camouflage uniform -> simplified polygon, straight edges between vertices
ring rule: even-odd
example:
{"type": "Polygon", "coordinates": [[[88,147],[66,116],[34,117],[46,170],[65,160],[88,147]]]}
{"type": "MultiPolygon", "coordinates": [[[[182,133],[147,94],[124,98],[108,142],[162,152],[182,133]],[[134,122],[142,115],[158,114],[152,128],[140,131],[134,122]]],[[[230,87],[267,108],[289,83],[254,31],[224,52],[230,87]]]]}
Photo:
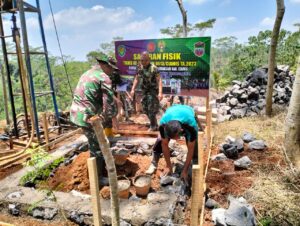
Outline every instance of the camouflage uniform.
{"type": "Polygon", "coordinates": [[[147,69],[146,67],[138,71],[138,78],[140,82],[141,86],[142,94],[142,105],[144,113],[147,115],[150,121],[151,126],[157,126],[156,117],[156,115],[159,111],[159,101],[158,97],[159,85],[157,81],[157,77],[160,76],[157,67],[153,64],[151,62],[147,69]]]}
{"type": "MultiPolygon", "coordinates": [[[[91,157],[96,157],[98,167],[99,165],[103,166],[103,158],[97,139],[92,127],[87,121],[91,117],[98,114],[103,114],[106,118],[103,123],[106,124],[112,116],[117,109],[114,105],[113,96],[113,92],[110,87],[111,82],[108,76],[102,71],[100,66],[98,65],[93,67],[82,75],[74,92],[74,96],[72,104],[70,110],[70,120],[75,124],[83,128],[85,134],[88,139],[89,144],[90,148],[91,157]],[[105,104],[103,108],[103,101],[105,104]]],[[[107,125],[103,125],[104,127],[107,125]]]]}

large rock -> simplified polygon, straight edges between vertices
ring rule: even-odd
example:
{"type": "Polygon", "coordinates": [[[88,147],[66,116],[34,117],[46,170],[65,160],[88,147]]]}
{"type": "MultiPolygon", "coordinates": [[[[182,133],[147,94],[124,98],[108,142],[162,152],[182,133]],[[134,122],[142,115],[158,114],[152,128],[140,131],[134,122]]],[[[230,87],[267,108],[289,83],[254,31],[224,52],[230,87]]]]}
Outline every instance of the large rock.
{"type": "Polygon", "coordinates": [[[220,206],[219,203],[214,200],[215,199],[208,198],[206,202],[205,203],[205,207],[209,208],[210,209],[214,209],[219,207],[220,206]]]}
{"type": "Polygon", "coordinates": [[[236,167],[245,169],[249,168],[252,163],[252,162],[248,156],[245,156],[241,158],[235,161],[234,160],[234,164],[236,167]]]}
{"type": "Polygon", "coordinates": [[[242,152],[244,149],[244,141],[243,140],[239,138],[240,139],[237,139],[233,142],[231,144],[236,146],[236,147],[238,151],[238,152],[242,152]]]}
{"type": "Polygon", "coordinates": [[[252,150],[264,150],[267,146],[263,140],[255,140],[249,143],[249,148],[252,150]]]}
{"type": "Polygon", "coordinates": [[[235,107],[238,103],[238,99],[234,98],[231,98],[229,102],[229,104],[231,107],[235,107]]]}
{"type": "Polygon", "coordinates": [[[226,210],[222,208],[217,208],[219,209],[213,209],[212,212],[212,220],[214,224],[214,225],[219,226],[227,226],[225,220],[225,212],[226,210]]]}
{"type": "Polygon", "coordinates": [[[54,208],[47,208],[41,207],[37,207],[32,210],[32,216],[35,218],[48,220],[52,220],[58,212],[58,209],[54,208]]]}
{"type": "Polygon", "coordinates": [[[247,112],[247,108],[243,108],[239,109],[235,109],[231,111],[231,117],[232,115],[231,119],[243,118],[245,116],[247,112]]]}
{"type": "Polygon", "coordinates": [[[255,214],[254,213],[254,208],[246,202],[246,200],[242,198],[237,199],[233,198],[231,198],[229,208],[224,212],[225,220],[226,225],[237,226],[256,226],[255,214]]]}
{"type": "Polygon", "coordinates": [[[219,154],[212,156],[211,159],[213,161],[217,161],[226,160],[227,158],[224,153],[219,153],[219,154]]]}
{"type": "Polygon", "coordinates": [[[248,143],[254,141],[256,139],[251,133],[245,132],[242,137],[243,141],[246,143],[248,143]]]}
{"type": "Polygon", "coordinates": [[[224,149],[223,152],[227,158],[234,159],[238,158],[238,151],[236,146],[231,144],[228,144],[228,145],[224,147],[223,145],[224,149]]]}

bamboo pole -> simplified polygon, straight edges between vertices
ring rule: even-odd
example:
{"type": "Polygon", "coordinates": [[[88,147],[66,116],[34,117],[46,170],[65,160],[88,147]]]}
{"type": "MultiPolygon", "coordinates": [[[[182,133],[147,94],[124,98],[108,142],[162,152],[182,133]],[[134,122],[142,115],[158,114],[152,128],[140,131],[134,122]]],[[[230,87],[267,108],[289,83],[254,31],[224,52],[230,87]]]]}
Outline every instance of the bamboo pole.
{"type": "Polygon", "coordinates": [[[193,165],[192,172],[192,187],[191,212],[191,226],[198,226],[199,217],[200,195],[199,191],[200,189],[200,185],[199,181],[200,177],[200,166],[198,165],[193,165]]]}
{"type": "Polygon", "coordinates": [[[90,122],[95,132],[101,150],[104,157],[107,169],[109,180],[110,187],[111,203],[112,225],[115,226],[119,226],[120,224],[119,202],[118,189],[117,177],[115,163],[114,164],[114,159],[110,150],[110,145],[108,140],[104,133],[104,130],[99,116],[95,116],[90,119],[90,122]]]}
{"type": "MultiPolygon", "coordinates": [[[[44,111],[42,114],[42,119],[44,134],[46,145],[50,144],[49,143],[49,136],[48,123],[47,119],[46,114],[44,111]]],[[[50,146],[47,146],[46,149],[48,151],[50,150],[50,146]]]]}
{"type": "Polygon", "coordinates": [[[97,172],[96,161],[95,157],[87,159],[89,177],[90,185],[91,196],[92,202],[93,217],[94,225],[97,226],[102,226],[101,207],[100,203],[99,188],[99,180],[97,172]]]}

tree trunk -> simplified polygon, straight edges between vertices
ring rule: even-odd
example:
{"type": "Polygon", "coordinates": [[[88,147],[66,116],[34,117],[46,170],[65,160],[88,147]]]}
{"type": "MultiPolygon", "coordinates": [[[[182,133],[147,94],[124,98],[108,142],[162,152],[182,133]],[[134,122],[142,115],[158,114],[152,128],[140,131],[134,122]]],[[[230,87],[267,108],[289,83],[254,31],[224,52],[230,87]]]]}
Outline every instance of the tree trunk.
{"type": "Polygon", "coordinates": [[[183,37],[187,37],[187,11],[184,9],[182,0],[176,0],[180,9],[182,15],[183,21],[183,37]]]}
{"type": "Polygon", "coordinates": [[[298,58],[297,73],[296,71],[295,79],[293,87],[292,95],[289,106],[288,113],[286,118],[285,129],[285,148],[287,155],[292,163],[295,164],[293,165],[299,169],[300,169],[300,55],[298,58]]]}
{"type": "Polygon", "coordinates": [[[284,14],[285,11],[284,0],[277,0],[277,11],[276,18],[273,29],[272,34],[270,50],[269,56],[268,75],[267,93],[266,98],[266,115],[270,117],[272,113],[272,99],[273,91],[274,75],[275,61],[276,51],[279,33],[281,24],[284,14]]]}
{"type": "Polygon", "coordinates": [[[103,127],[101,121],[102,120],[98,117],[95,117],[91,118],[91,123],[95,132],[97,138],[102,152],[104,157],[107,169],[109,180],[110,187],[111,201],[112,226],[119,226],[120,224],[119,202],[118,191],[118,186],[116,170],[114,159],[111,152],[110,151],[110,145],[108,140],[104,133],[103,127]]]}

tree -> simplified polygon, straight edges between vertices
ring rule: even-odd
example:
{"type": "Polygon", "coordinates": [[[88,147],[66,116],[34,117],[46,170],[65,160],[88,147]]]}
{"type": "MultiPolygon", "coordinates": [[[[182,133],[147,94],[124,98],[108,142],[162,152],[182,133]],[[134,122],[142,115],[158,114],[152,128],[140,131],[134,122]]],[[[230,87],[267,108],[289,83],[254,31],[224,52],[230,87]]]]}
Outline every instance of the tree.
{"type": "Polygon", "coordinates": [[[184,8],[182,1],[183,0],[176,0],[176,2],[177,2],[182,15],[183,21],[182,27],[183,37],[187,37],[188,32],[187,29],[187,12],[184,8]]]}
{"type": "MultiPolygon", "coordinates": [[[[217,19],[210,19],[208,20],[203,22],[197,23],[193,25],[189,23],[187,23],[187,37],[190,36],[191,32],[194,31],[200,33],[202,32],[203,33],[206,29],[211,28],[212,28],[216,20],[217,19]]],[[[179,24],[174,25],[176,26],[164,28],[160,29],[160,32],[163,34],[173,37],[173,38],[184,37],[183,26],[179,24]]]]}
{"type": "Polygon", "coordinates": [[[300,55],[298,58],[298,63],[297,70],[293,87],[293,90],[289,106],[285,124],[285,139],[284,144],[287,155],[292,163],[299,169],[300,169],[300,118],[300,55]]]}
{"type": "Polygon", "coordinates": [[[272,97],[273,93],[274,75],[275,62],[276,50],[280,29],[281,24],[284,14],[285,11],[284,0],[277,0],[277,11],[275,23],[273,29],[271,43],[269,56],[268,75],[267,93],[266,96],[266,115],[270,117],[272,112],[272,97]]]}
{"type": "Polygon", "coordinates": [[[123,40],[123,37],[118,36],[113,38],[111,42],[101,43],[100,44],[100,49],[98,49],[91,51],[86,55],[87,59],[90,64],[95,64],[96,62],[96,56],[97,58],[101,58],[105,55],[115,58],[115,41],[118,41],[123,40]]]}

